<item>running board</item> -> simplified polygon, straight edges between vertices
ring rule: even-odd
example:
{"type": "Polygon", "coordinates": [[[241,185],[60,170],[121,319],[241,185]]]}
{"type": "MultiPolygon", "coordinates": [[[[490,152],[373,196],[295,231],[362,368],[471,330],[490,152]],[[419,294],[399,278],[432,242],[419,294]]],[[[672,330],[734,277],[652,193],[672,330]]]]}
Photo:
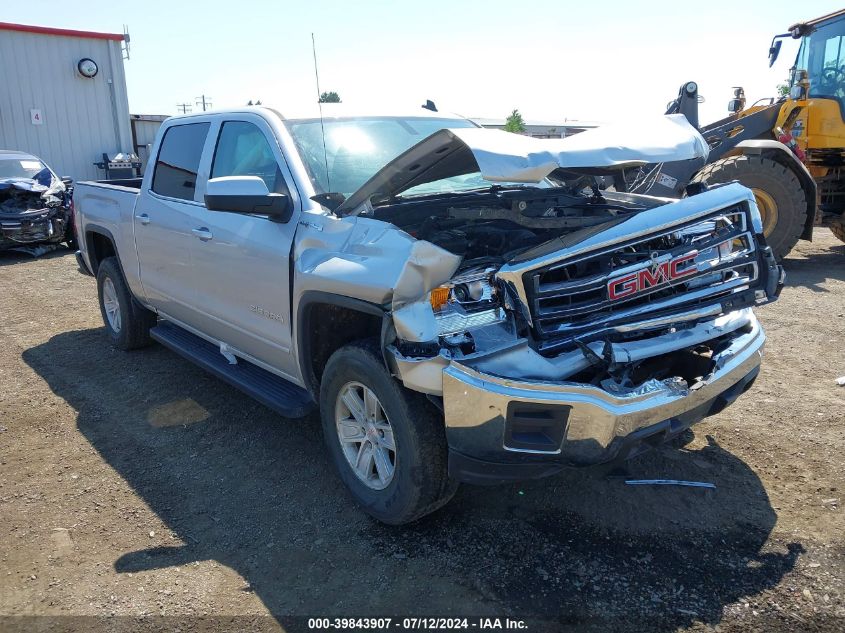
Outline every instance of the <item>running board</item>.
{"type": "Polygon", "coordinates": [[[166,321],[161,321],[158,325],[150,330],[150,336],[163,345],[217,377],[228,383],[275,411],[288,418],[303,418],[315,408],[315,404],[309,393],[304,389],[249,362],[239,358],[236,364],[230,364],[220,352],[218,347],[202,338],[166,321]]]}

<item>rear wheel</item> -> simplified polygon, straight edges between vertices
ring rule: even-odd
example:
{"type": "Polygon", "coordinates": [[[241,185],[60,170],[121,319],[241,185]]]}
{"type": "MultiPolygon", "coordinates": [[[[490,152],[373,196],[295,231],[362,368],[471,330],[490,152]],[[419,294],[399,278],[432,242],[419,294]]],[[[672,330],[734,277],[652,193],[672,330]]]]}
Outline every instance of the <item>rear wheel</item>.
{"type": "Polygon", "coordinates": [[[788,254],[797,242],[804,228],[807,215],[807,204],[801,182],[793,171],[771,159],[756,155],[740,155],[721,159],[705,166],[691,181],[702,182],[709,185],[737,181],[752,190],[763,220],[763,232],[767,243],[779,260],[788,254]]]}
{"type": "Polygon", "coordinates": [[[139,304],[133,297],[125,281],[117,259],[109,256],[100,263],[97,272],[98,293],[101,313],[108,337],[115,346],[123,350],[131,350],[149,345],[152,341],[148,332],[156,323],[156,315],[139,304]]]}
{"type": "Polygon", "coordinates": [[[373,517],[388,524],[405,524],[435,510],[447,503],[457,489],[457,483],[449,479],[447,473],[447,447],[442,416],[423,395],[404,388],[387,372],[376,341],[362,341],[345,346],[333,354],[326,365],[321,382],[320,404],[322,425],[325,442],[340,477],[358,504],[373,517]]]}

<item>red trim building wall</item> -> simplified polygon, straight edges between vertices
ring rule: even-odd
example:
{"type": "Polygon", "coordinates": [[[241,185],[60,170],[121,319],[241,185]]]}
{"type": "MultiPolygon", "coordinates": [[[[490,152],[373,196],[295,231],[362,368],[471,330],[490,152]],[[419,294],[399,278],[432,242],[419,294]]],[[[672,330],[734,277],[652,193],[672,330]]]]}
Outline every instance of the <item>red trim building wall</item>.
{"type": "Polygon", "coordinates": [[[133,152],[123,54],[124,35],[0,22],[0,149],[20,150],[40,156],[61,175],[77,179],[97,179],[105,176],[94,164],[102,159],[103,152],[111,156],[121,152],[133,152]],[[97,73],[92,77],[83,76],[78,70],[81,59],[91,59],[97,64],[97,73]]]}
{"type": "Polygon", "coordinates": [[[41,34],[74,37],[120,41],[124,41],[124,35],[120,34],[106,33],[47,27],[0,22],[0,30],[14,31],[41,34]]]}

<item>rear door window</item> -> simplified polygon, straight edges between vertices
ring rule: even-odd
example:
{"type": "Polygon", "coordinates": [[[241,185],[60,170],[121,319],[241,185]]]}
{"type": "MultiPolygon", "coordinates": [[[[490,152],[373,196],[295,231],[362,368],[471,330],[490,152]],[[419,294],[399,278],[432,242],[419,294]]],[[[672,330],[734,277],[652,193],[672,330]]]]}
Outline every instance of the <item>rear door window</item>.
{"type": "Polygon", "coordinates": [[[262,179],[271,193],[288,193],[285,181],[271,147],[262,131],[253,123],[242,121],[227,121],[222,125],[215,152],[211,173],[211,178],[231,176],[256,176],[262,179]]]}
{"type": "Polygon", "coordinates": [[[172,126],[165,133],[157,158],[153,177],[152,190],[159,195],[193,201],[196,187],[196,181],[203,149],[210,125],[206,122],[172,126]]]}

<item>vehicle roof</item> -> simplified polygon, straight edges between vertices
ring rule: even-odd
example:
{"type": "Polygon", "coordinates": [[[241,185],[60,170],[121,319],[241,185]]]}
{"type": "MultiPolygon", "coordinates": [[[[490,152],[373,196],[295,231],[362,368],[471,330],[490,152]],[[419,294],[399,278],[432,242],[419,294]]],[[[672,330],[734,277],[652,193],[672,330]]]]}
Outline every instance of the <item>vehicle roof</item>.
{"type": "Polygon", "coordinates": [[[797,23],[789,27],[790,31],[796,27],[803,25],[812,26],[816,26],[823,22],[825,22],[845,15],[845,8],[840,10],[836,11],[811,20],[806,21],[797,23]]]}
{"type": "Polygon", "coordinates": [[[14,150],[10,150],[0,149],[0,160],[4,159],[21,158],[25,158],[38,160],[42,163],[41,159],[34,155],[25,152],[14,150]]]}
{"type": "MultiPolygon", "coordinates": [[[[326,120],[353,117],[393,117],[410,118],[414,117],[448,119],[468,119],[462,115],[449,112],[433,111],[424,108],[420,105],[416,107],[402,106],[360,106],[356,104],[336,103],[323,103],[322,108],[322,118],[326,120]]],[[[205,115],[245,113],[261,111],[268,112],[287,120],[312,119],[320,119],[321,113],[318,104],[308,107],[278,108],[267,105],[222,109],[174,116],[173,119],[187,119],[205,115]]]]}

